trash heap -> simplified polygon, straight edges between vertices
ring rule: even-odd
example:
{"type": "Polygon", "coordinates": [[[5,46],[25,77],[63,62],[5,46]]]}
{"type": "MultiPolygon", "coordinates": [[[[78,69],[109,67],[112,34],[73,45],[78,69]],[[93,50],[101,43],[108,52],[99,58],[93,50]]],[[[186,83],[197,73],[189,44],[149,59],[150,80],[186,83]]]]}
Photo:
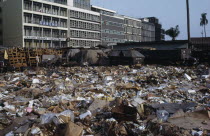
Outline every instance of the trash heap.
{"type": "Polygon", "coordinates": [[[0,75],[0,135],[12,136],[16,135],[33,136],[31,135],[52,136],[112,136],[155,136],[159,135],[168,136],[201,136],[210,135],[210,78],[209,74],[203,74],[205,66],[198,68],[149,65],[138,68],[125,66],[107,67],[70,67],[66,68],[60,67],[53,69],[39,68],[32,70],[26,70],[21,73],[9,73],[0,75]]]}

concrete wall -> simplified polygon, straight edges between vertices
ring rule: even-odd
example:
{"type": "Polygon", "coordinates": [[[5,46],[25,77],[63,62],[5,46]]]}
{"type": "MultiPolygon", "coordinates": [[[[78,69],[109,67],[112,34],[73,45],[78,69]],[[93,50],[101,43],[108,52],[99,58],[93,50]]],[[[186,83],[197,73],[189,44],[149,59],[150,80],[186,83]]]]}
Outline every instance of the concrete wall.
{"type": "Polygon", "coordinates": [[[67,3],[67,5],[73,7],[73,0],[68,0],[67,3]]]}
{"type": "Polygon", "coordinates": [[[3,45],[3,24],[2,11],[2,2],[0,2],[0,46],[3,45]]]}
{"type": "Polygon", "coordinates": [[[4,2],[2,10],[3,10],[3,45],[7,47],[10,46],[11,47],[18,46],[23,46],[23,11],[22,13],[23,7],[23,0],[8,0],[4,2]]]}

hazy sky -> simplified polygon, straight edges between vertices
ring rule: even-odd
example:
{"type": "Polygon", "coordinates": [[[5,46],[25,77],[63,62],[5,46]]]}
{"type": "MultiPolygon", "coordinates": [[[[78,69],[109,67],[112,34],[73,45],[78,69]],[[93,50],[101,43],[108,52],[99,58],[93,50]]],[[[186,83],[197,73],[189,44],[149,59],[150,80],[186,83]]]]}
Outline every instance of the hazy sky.
{"type": "MultiPolygon", "coordinates": [[[[164,29],[168,29],[177,25],[181,26],[180,27],[181,32],[178,38],[179,39],[187,39],[186,12],[186,0],[92,0],[92,5],[99,6],[105,8],[114,10],[118,12],[118,14],[121,14],[134,17],[149,17],[154,16],[159,18],[161,23],[162,24],[164,29]]],[[[190,4],[191,27],[191,37],[201,37],[201,33],[202,29],[200,26],[200,17],[203,12],[208,13],[207,17],[209,21],[209,23],[207,26],[207,36],[209,36],[210,38],[210,0],[189,0],[190,4]]]]}

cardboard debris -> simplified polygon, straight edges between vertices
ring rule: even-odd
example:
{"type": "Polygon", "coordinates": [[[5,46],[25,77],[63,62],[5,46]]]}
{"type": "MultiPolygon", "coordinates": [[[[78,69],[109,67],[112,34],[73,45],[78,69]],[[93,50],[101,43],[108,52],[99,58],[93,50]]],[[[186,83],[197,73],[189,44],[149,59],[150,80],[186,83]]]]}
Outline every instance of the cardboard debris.
{"type": "Polygon", "coordinates": [[[83,67],[42,67],[26,69],[24,72],[10,72],[0,75],[0,134],[5,135],[52,135],[57,136],[62,135],[75,136],[102,135],[125,136],[150,135],[182,135],[201,134],[208,134],[210,130],[209,126],[210,110],[210,92],[207,86],[210,83],[208,75],[204,77],[200,76],[196,67],[187,67],[152,65],[142,65],[138,67],[126,66],[117,66],[107,67],[103,66],[91,67],[87,66],[83,67]]]}
{"type": "Polygon", "coordinates": [[[77,125],[72,122],[69,122],[67,126],[67,130],[66,131],[65,136],[82,136],[83,131],[83,127],[77,125]]]}

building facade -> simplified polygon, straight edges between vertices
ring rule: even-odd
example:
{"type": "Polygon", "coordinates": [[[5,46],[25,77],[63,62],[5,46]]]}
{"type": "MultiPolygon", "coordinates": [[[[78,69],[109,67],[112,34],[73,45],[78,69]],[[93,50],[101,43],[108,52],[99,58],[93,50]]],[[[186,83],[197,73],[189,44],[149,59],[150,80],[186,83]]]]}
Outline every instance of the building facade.
{"type": "MultiPolygon", "coordinates": [[[[91,11],[90,0],[14,0],[7,0],[0,3],[4,6],[2,6],[2,17],[0,19],[0,24],[2,19],[5,23],[0,26],[0,32],[3,27],[3,45],[9,47],[19,47],[42,48],[49,48],[72,47],[89,47],[96,46],[100,44],[101,35],[100,22],[100,14],[96,12],[91,11]]],[[[1,11],[0,14],[1,17],[1,11]]],[[[0,37],[1,40],[1,34],[0,37]]]]}
{"type": "Polygon", "coordinates": [[[142,23],[142,28],[141,26],[142,30],[141,28],[142,32],[141,31],[142,34],[142,38],[141,42],[150,42],[155,41],[155,25],[152,23],[148,22],[148,20],[143,20],[142,23]]]}
{"type": "Polygon", "coordinates": [[[87,10],[87,7],[83,9],[74,7],[70,7],[69,10],[69,18],[70,22],[68,27],[69,27],[70,36],[70,40],[68,44],[69,47],[86,47],[84,48],[94,47],[100,44],[101,44],[101,25],[100,14],[96,12],[90,11],[92,10],[87,10]]]}
{"type": "Polygon", "coordinates": [[[4,45],[3,44],[3,19],[2,16],[3,18],[2,13],[3,15],[2,10],[2,2],[0,0],[0,46],[4,45]]]}
{"type": "Polygon", "coordinates": [[[148,20],[148,22],[153,23],[155,26],[155,41],[164,41],[165,39],[165,31],[162,27],[162,24],[160,24],[159,19],[155,17],[147,17],[149,18],[144,18],[148,20]]]}
{"type": "Polygon", "coordinates": [[[116,45],[117,43],[121,43],[125,42],[124,31],[124,18],[116,15],[116,11],[111,10],[95,6],[92,6],[92,10],[101,14],[101,37],[102,45],[109,45],[107,46],[116,45]]]}
{"type": "Polygon", "coordinates": [[[125,23],[125,30],[124,28],[125,34],[126,43],[127,42],[142,42],[155,41],[155,26],[151,23],[147,22],[146,20],[142,20],[138,19],[125,16],[124,15],[125,20],[124,25],[125,23]]]}
{"type": "Polygon", "coordinates": [[[4,20],[3,26],[4,30],[3,31],[3,42],[4,46],[10,46],[14,47],[17,46],[21,47],[42,48],[47,48],[66,47],[66,41],[68,30],[67,24],[68,20],[68,11],[67,0],[56,0],[52,1],[46,0],[6,0],[3,3],[2,11],[3,9],[3,22],[4,20]]]}
{"type": "Polygon", "coordinates": [[[126,42],[141,42],[142,40],[141,33],[142,33],[141,29],[142,23],[142,21],[137,19],[125,16],[124,15],[125,21],[124,19],[124,24],[125,28],[124,29],[126,42]]]}
{"type": "Polygon", "coordinates": [[[147,20],[145,19],[141,20],[116,14],[116,11],[111,10],[95,6],[91,6],[90,0],[0,0],[0,45],[2,44],[6,47],[18,47],[41,48],[51,48],[74,47],[80,47],[87,48],[94,47],[98,45],[116,45],[117,43],[132,42],[136,42],[155,41],[155,25],[147,20]]]}

